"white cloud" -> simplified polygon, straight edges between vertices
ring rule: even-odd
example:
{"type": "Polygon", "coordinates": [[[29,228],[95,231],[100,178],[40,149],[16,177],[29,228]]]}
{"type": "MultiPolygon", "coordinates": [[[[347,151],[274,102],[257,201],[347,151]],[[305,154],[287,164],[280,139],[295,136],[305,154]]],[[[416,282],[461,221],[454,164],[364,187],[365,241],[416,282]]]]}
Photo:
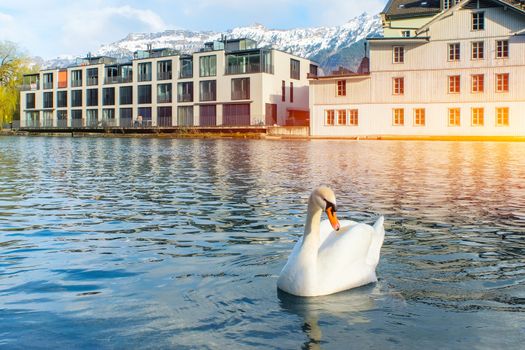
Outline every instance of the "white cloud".
{"type": "Polygon", "coordinates": [[[247,25],[257,22],[275,29],[297,27],[328,25],[339,25],[364,12],[377,13],[383,8],[387,0],[245,0],[61,0],[0,0],[0,39],[16,41],[35,55],[40,55],[48,58],[55,57],[59,54],[84,54],[88,51],[95,51],[101,45],[121,39],[131,32],[155,32],[176,27],[197,30],[226,30],[238,26],[247,25]]]}
{"type": "Polygon", "coordinates": [[[138,31],[152,32],[166,30],[167,26],[159,15],[150,10],[142,10],[128,6],[120,7],[100,7],[90,8],[69,13],[65,20],[63,27],[62,45],[66,48],[74,48],[78,51],[95,50],[100,44],[119,39],[131,32],[138,31]]]}

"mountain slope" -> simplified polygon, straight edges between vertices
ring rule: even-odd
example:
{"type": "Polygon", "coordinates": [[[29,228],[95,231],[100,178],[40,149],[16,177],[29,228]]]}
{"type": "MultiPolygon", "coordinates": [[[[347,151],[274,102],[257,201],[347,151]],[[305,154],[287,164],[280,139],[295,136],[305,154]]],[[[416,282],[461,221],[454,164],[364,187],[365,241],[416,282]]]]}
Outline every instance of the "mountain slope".
{"type": "MultiPolygon", "coordinates": [[[[319,63],[326,73],[341,66],[353,69],[357,67],[364,53],[364,49],[362,43],[365,38],[371,36],[378,36],[382,34],[380,17],[365,13],[340,26],[292,29],[288,30],[273,30],[258,24],[252,26],[235,28],[224,33],[213,32],[209,31],[197,32],[185,30],[172,30],[156,33],[142,33],[130,34],[124,39],[101,47],[95,54],[116,57],[123,59],[129,59],[135,50],[145,50],[150,43],[153,48],[173,48],[185,53],[197,52],[205,42],[220,39],[223,34],[228,38],[249,38],[258,42],[260,47],[270,46],[299,56],[308,58],[319,63]]],[[[58,62],[48,62],[48,66],[60,64],[58,62]]]]}

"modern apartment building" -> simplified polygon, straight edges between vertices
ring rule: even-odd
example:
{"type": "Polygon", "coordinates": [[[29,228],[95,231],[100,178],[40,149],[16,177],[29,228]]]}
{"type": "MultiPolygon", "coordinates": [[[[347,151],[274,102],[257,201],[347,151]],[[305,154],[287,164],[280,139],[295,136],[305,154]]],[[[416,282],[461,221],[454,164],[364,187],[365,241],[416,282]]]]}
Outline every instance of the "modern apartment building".
{"type": "Polygon", "coordinates": [[[21,94],[21,127],[32,129],[51,129],[82,128],[91,129],[112,127],[127,128],[136,126],[174,128],[172,127],[258,126],[279,124],[308,123],[309,95],[309,82],[307,76],[311,73],[317,74],[317,66],[308,60],[270,48],[258,48],[256,42],[248,39],[235,39],[207,43],[201,51],[187,55],[168,49],[138,51],[130,62],[120,63],[110,57],[88,57],[79,61],[77,65],[64,69],[43,70],[37,74],[25,76],[21,94]]]}
{"type": "Polygon", "coordinates": [[[437,1],[391,0],[382,13],[384,37],[368,39],[370,70],[363,74],[353,74],[318,77],[311,80],[310,92],[311,132],[312,136],[345,137],[386,135],[403,136],[525,136],[525,1],[503,0],[445,0],[437,1]]]}

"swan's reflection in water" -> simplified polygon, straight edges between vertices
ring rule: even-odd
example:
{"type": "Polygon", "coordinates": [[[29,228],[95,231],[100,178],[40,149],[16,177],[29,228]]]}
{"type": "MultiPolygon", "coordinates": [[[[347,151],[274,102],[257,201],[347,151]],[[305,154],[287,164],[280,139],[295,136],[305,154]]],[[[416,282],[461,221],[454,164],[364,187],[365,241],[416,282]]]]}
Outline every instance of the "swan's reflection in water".
{"type": "Polygon", "coordinates": [[[312,350],[320,349],[323,342],[323,333],[319,323],[326,317],[333,317],[350,325],[361,323],[368,323],[369,319],[362,313],[372,310],[376,307],[376,301],[381,295],[380,287],[376,284],[371,284],[366,286],[335,294],[327,296],[309,298],[299,297],[292,295],[277,289],[280,306],[283,311],[299,316],[302,322],[301,328],[308,340],[302,348],[312,350]]]}

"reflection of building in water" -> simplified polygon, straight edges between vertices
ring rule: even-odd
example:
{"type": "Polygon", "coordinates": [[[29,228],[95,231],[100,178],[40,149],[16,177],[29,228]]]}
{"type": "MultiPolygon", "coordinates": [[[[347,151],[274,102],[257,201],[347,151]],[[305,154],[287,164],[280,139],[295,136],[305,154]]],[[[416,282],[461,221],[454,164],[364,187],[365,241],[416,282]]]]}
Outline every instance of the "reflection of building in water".
{"type": "Polygon", "coordinates": [[[507,0],[422,1],[390,0],[382,13],[384,37],[368,39],[367,56],[357,73],[336,74],[312,79],[310,88],[311,134],[315,136],[362,136],[366,135],[437,136],[525,136],[525,36],[525,9],[523,1],[507,0]]]}

